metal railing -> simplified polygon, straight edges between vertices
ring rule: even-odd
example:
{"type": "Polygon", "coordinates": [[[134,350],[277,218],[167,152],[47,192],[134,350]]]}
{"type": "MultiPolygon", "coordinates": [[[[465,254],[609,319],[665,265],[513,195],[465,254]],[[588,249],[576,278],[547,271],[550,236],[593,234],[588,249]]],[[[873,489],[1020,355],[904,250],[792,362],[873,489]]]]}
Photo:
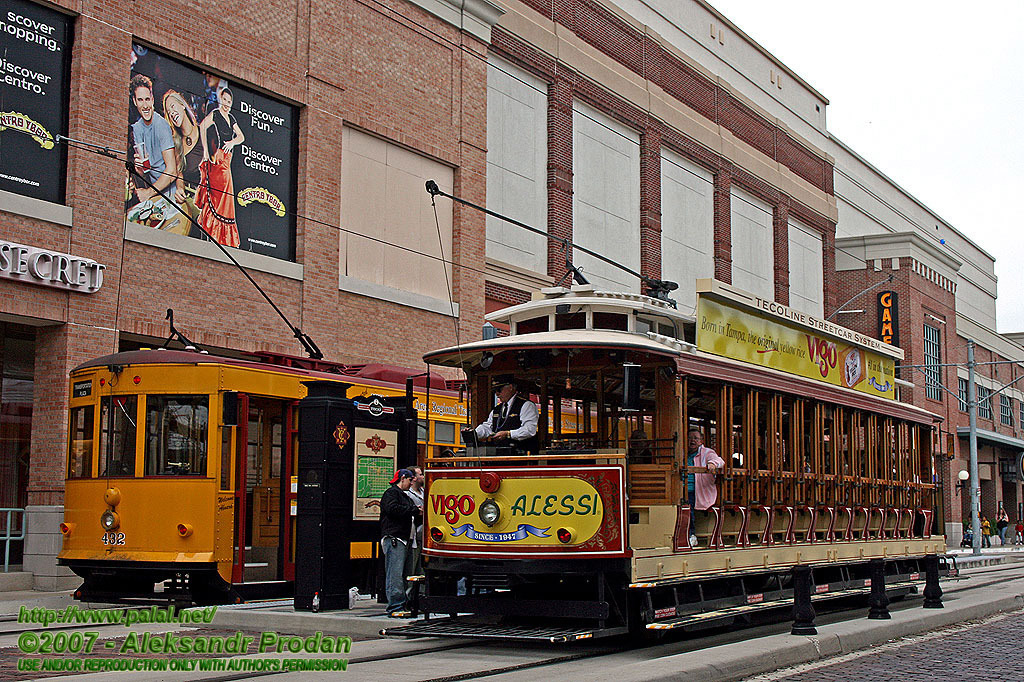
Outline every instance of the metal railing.
{"type": "Polygon", "coordinates": [[[18,541],[24,542],[25,538],[25,509],[21,508],[0,508],[0,513],[5,513],[6,517],[3,529],[3,535],[0,535],[0,540],[4,541],[4,561],[3,572],[8,574],[10,561],[10,548],[11,542],[18,541]],[[16,535],[12,534],[12,514],[21,514],[18,525],[20,532],[16,535]]]}

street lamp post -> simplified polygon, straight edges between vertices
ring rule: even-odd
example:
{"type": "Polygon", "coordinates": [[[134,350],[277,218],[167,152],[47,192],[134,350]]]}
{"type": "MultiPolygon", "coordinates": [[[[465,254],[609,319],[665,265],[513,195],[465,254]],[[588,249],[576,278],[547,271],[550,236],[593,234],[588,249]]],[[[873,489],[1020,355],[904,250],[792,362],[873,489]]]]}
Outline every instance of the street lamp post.
{"type": "Polygon", "coordinates": [[[980,482],[978,468],[977,437],[977,407],[975,379],[975,366],[974,341],[969,339],[967,343],[968,362],[968,395],[969,433],[969,466],[971,521],[973,534],[972,551],[974,555],[981,555],[980,491],[980,482]]]}

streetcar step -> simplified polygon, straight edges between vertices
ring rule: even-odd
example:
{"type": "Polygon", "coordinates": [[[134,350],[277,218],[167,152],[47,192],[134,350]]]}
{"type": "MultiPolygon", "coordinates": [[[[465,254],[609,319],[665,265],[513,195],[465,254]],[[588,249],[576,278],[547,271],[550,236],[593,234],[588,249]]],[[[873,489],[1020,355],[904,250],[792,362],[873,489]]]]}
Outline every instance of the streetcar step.
{"type": "Polygon", "coordinates": [[[385,628],[380,630],[381,636],[418,637],[450,637],[492,639],[511,641],[562,643],[625,634],[629,631],[627,627],[599,628],[584,625],[576,626],[540,626],[525,624],[500,624],[483,622],[458,618],[434,619],[403,626],[385,628]]]}
{"type": "MultiPolygon", "coordinates": [[[[791,608],[793,603],[791,597],[769,601],[732,606],[710,611],[701,612],[647,624],[646,628],[650,630],[667,630],[696,625],[706,625],[759,611],[781,608],[791,608]]],[[[822,601],[866,594],[870,592],[870,587],[856,587],[811,595],[812,601],[822,601]]],[[[921,581],[904,581],[886,585],[886,593],[888,597],[902,596],[913,591],[921,581]]]]}

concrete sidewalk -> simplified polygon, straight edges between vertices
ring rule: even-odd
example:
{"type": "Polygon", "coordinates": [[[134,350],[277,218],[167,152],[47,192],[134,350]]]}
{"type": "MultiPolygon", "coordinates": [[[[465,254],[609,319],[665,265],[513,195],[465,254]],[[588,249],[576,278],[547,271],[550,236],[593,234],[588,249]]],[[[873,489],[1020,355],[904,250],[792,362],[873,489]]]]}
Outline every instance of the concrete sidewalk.
{"type": "Polygon", "coordinates": [[[346,635],[356,639],[377,638],[381,628],[410,623],[413,619],[399,619],[386,616],[385,605],[377,603],[375,599],[358,599],[353,609],[314,613],[294,610],[291,599],[220,606],[210,627],[221,629],[242,629],[283,632],[300,635],[308,635],[319,631],[326,635],[339,636],[346,635]]]}

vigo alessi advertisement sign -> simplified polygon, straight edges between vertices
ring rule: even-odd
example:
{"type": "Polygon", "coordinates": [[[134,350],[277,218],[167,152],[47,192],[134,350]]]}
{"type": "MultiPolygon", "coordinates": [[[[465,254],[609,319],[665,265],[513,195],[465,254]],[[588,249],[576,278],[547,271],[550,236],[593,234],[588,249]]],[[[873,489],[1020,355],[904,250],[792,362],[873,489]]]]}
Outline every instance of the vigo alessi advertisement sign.
{"type": "Polygon", "coordinates": [[[55,135],[66,134],[68,66],[71,18],[65,15],[25,0],[5,0],[0,6],[0,132],[0,189],[54,203],[63,203],[66,151],[63,145],[55,144],[55,135]]]}
{"type": "Polygon", "coordinates": [[[803,377],[889,399],[895,399],[894,359],[879,353],[797,325],[758,315],[735,306],[701,295],[698,302],[697,321],[697,345],[700,350],[748,363],[771,368],[803,377]]]}
{"type": "Polygon", "coordinates": [[[133,44],[131,54],[131,76],[126,93],[129,98],[128,152],[138,168],[170,201],[165,200],[143,181],[129,176],[126,186],[126,220],[137,225],[201,239],[207,239],[178,209],[192,217],[220,244],[287,260],[294,260],[297,114],[295,108],[206,70],[190,66],[146,46],[133,44]]]}

